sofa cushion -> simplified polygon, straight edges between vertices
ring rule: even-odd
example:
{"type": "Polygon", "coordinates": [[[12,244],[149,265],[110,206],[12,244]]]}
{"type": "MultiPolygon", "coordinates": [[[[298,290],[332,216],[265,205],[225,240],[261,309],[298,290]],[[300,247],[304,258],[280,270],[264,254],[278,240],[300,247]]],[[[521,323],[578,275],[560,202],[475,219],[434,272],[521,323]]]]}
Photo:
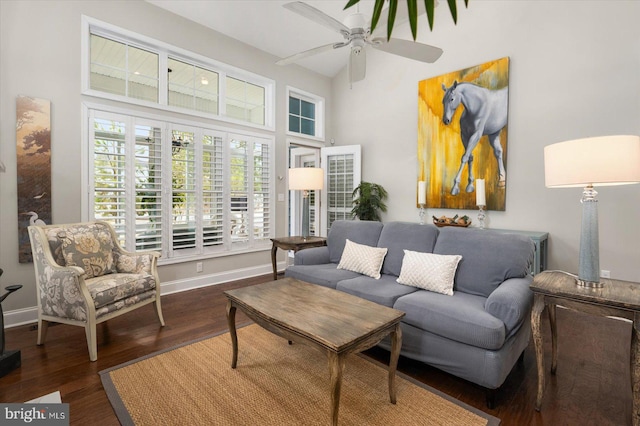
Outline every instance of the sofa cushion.
{"type": "Polygon", "coordinates": [[[451,296],[453,295],[454,279],[458,263],[462,257],[458,255],[442,255],[430,253],[421,253],[408,250],[404,250],[405,254],[400,275],[397,280],[398,283],[423,289],[451,296]]]}
{"type": "Polygon", "coordinates": [[[386,248],[373,247],[355,243],[347,239],[344,250],[337,268],[344,269],[363,274],[376,279],[380,279],[380,272],[384,258],[387,252],[386,248]]]}
{"type": "Polygon", "coordinates": [[[378,242],[378,247],[385,247],[389,249],[383,264],[382,273],[399,276],[401,269],[404,256],[404,249],[420,252],[432,253],[438,234],[438,228],[433,225],[421,225],[416,223],[400,222],[389,222],[384,224],[378,242]]]}
{"type": "Polygon", "coordinates": [[[520,278],[526,276],[529,272],[529,268],[534,252],[534,245],[530,238],[515,234],[504,234],[486,230],[463,228],[443,227],[440,231],[434,249],[434,254],[461,255],[462,259],[458,266],[454,289],[468,293],[487,297],[503,282],[510,278],[520,278]]]}
{"type": "Polygon", "coordinates": [[[78,266],[85,270],[86,278],[92,278],[115,272],[115,264],[113,255],[114,245],[110,231],[107,227],[99,223],[89,223],[75,226],[60,230],[57,235],[61,242],[63,256],[67,266],[78,266]]]}
{"type": "Polygon", "coordinates": [[[374,221],[346,220],[340,220],[332,223],[331,227],[328,234],[327,243],[329,254],[330,262],[335,264],[339,263],[342,255],[347,238],[352,241],[361,244],[376,247],[383,225],[381,222],[374,221]]]}
{"type": "Polygon", "coordinates": [[[344,280],[362,276],[361,274],[343,269],[337,269],[337,264],[333,263],[327,263],[329,264],[315,265],[292,265],[285,269],[285,276],[294,278],[303,281],[335,289],[338,282],[344,280]]]}
{"type": "Polygon", "coordinates": [[[402,285],[397,283],[395,275],[387,275],[383,274],[379,280],[364,276],[349,279],[338,282],[336,289],[388,307],[392,307],[398,298],[407,294],[417,291],[417,288],[402,285]]]}

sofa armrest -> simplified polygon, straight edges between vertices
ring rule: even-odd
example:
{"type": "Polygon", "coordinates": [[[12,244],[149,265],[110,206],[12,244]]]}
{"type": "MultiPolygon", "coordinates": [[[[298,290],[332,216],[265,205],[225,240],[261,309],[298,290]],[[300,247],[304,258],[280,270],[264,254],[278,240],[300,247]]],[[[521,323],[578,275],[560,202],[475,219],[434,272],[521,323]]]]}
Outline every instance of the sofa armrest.
{"type": "Polygon", "coordinates": [[[325,264],[330,263],[329,249],[326,245],[321,247],[315,247],[302,250],[295,253],[294,261],[294,265],[312,265],[325,264]]]}
{"type": "Polygon", "coordinates": [[[485,303],[485,310],[495,317],[503,321],[505,325],[507,334],[520,325],[522,322],[530,313],[533,301],[533,293],[529,287],[533,280],[531,274],[523,278],[513,278],[505,280],[499,287],[490,294],[485,303]]]}

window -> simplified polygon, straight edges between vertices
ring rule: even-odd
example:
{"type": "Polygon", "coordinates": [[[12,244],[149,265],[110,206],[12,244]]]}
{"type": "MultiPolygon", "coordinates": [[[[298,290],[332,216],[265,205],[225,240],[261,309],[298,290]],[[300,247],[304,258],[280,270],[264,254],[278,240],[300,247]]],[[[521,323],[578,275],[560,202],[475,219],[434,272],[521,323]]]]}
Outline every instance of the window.
{"type": "Polygon", "coordinates": [[[90,217],[112,223],[123,245],[130,250],[160,250],[164,259],[191,258],[211,254],[263,247],[269,247],[269,239],[272,235],[272,199],[273,186],[272,139],[253,135],[232,134],[196,125],[181,124],[95,110],[89,110],[90,141],[92,162],[90,169],[91,193],[95,194],[89,205],[90,217]]]}
{"type": "Polygon", "coordinates": [[[243,121],[259,124],[265,124],[265,115],[265,92],[264,88],[254,84],[231,77],[226,77],[226,104],[227,116],[243,121]]]}
{"type": "Polygon", "coordinates": [[[218,73],[190,64],[174,59],[170,58],[168,64],[168,105],[210,113],[218,115],[218,82],[219,78],[218,73]]]}
{"type": "Polygon", "coordinates": [[[190,115],[241,123],[245,125],[272,130],[274,126],[275,106],[274,98],[275,82],[269,79],[135,33],[83,16],[83,65],[82,80],[83,94],[165,110],[184,113],[187,109],[190,115]]]}
{"type": "Polygon", "coordinates": [[[288,104],[287,125],[288,133],[302,136],[311,137],[315,139],[322,139],[324,136],[323,120],[324,116],[324,99],[314,95],[291,88],[287,88],[288,96],[288,104]]]}
{"type": "Polygon", "coordinates": [[[120,42],[92,34],[91,39],[90,62],[90,87],[95,90],[118,95],[154,102],[158,102],[158,68],[159,58],[157,54],[120,42]]]}

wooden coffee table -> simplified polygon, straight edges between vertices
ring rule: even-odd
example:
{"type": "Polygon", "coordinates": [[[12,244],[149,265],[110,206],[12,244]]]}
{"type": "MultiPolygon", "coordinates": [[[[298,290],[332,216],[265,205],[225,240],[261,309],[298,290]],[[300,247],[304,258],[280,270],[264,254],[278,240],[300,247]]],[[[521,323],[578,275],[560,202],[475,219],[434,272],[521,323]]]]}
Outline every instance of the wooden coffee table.
{"type": "Polygon", "coordinates": [[[391,335],[392,346],[390,359],[388,384],[391,403],[396,404],[396,391],[395,374],[402,341],[400,322],[405,313],[343,292],[289,278],[223,292],[228,297],[227,316],[233,348],[231,368],[237,368],[238,346],[235,322],[236,308],[240,308],[248,317],[267,330],[290,341],[307,344],[327,354],[330,371],[331,393],[331,423],[337,425],[341,385],[345,359],[348,354],[360,352],[376,345],[387,335],[391,335]]]}

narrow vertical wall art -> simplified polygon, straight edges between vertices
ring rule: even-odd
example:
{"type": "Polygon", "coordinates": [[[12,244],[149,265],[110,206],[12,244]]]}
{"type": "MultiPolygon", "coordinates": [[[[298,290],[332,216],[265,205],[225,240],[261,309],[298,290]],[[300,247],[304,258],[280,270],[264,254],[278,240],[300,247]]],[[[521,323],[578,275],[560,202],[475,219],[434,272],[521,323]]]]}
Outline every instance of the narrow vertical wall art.
{"type": "Polygon", "coordinates": [[[506,172],[509,65],[509,58],[505,57],[479,65],[420,81],[418,88],[418,150],[419,172],[418,181],[427,181],[427,206],[431,208],[476,209],[475,178],[486,180],[486,210],[506,210],[506,172]]]}
{"type": "Polygon", "coordinates": [[[31,249],[27,229],[30,224],[51,224],[51,133],[50,116],[51,106],[50,101],[26,96],[18,96],[16,102],[17,186],[18,208],[19,258],[19,263],[28,263],[32,261],[31,249]]]}

